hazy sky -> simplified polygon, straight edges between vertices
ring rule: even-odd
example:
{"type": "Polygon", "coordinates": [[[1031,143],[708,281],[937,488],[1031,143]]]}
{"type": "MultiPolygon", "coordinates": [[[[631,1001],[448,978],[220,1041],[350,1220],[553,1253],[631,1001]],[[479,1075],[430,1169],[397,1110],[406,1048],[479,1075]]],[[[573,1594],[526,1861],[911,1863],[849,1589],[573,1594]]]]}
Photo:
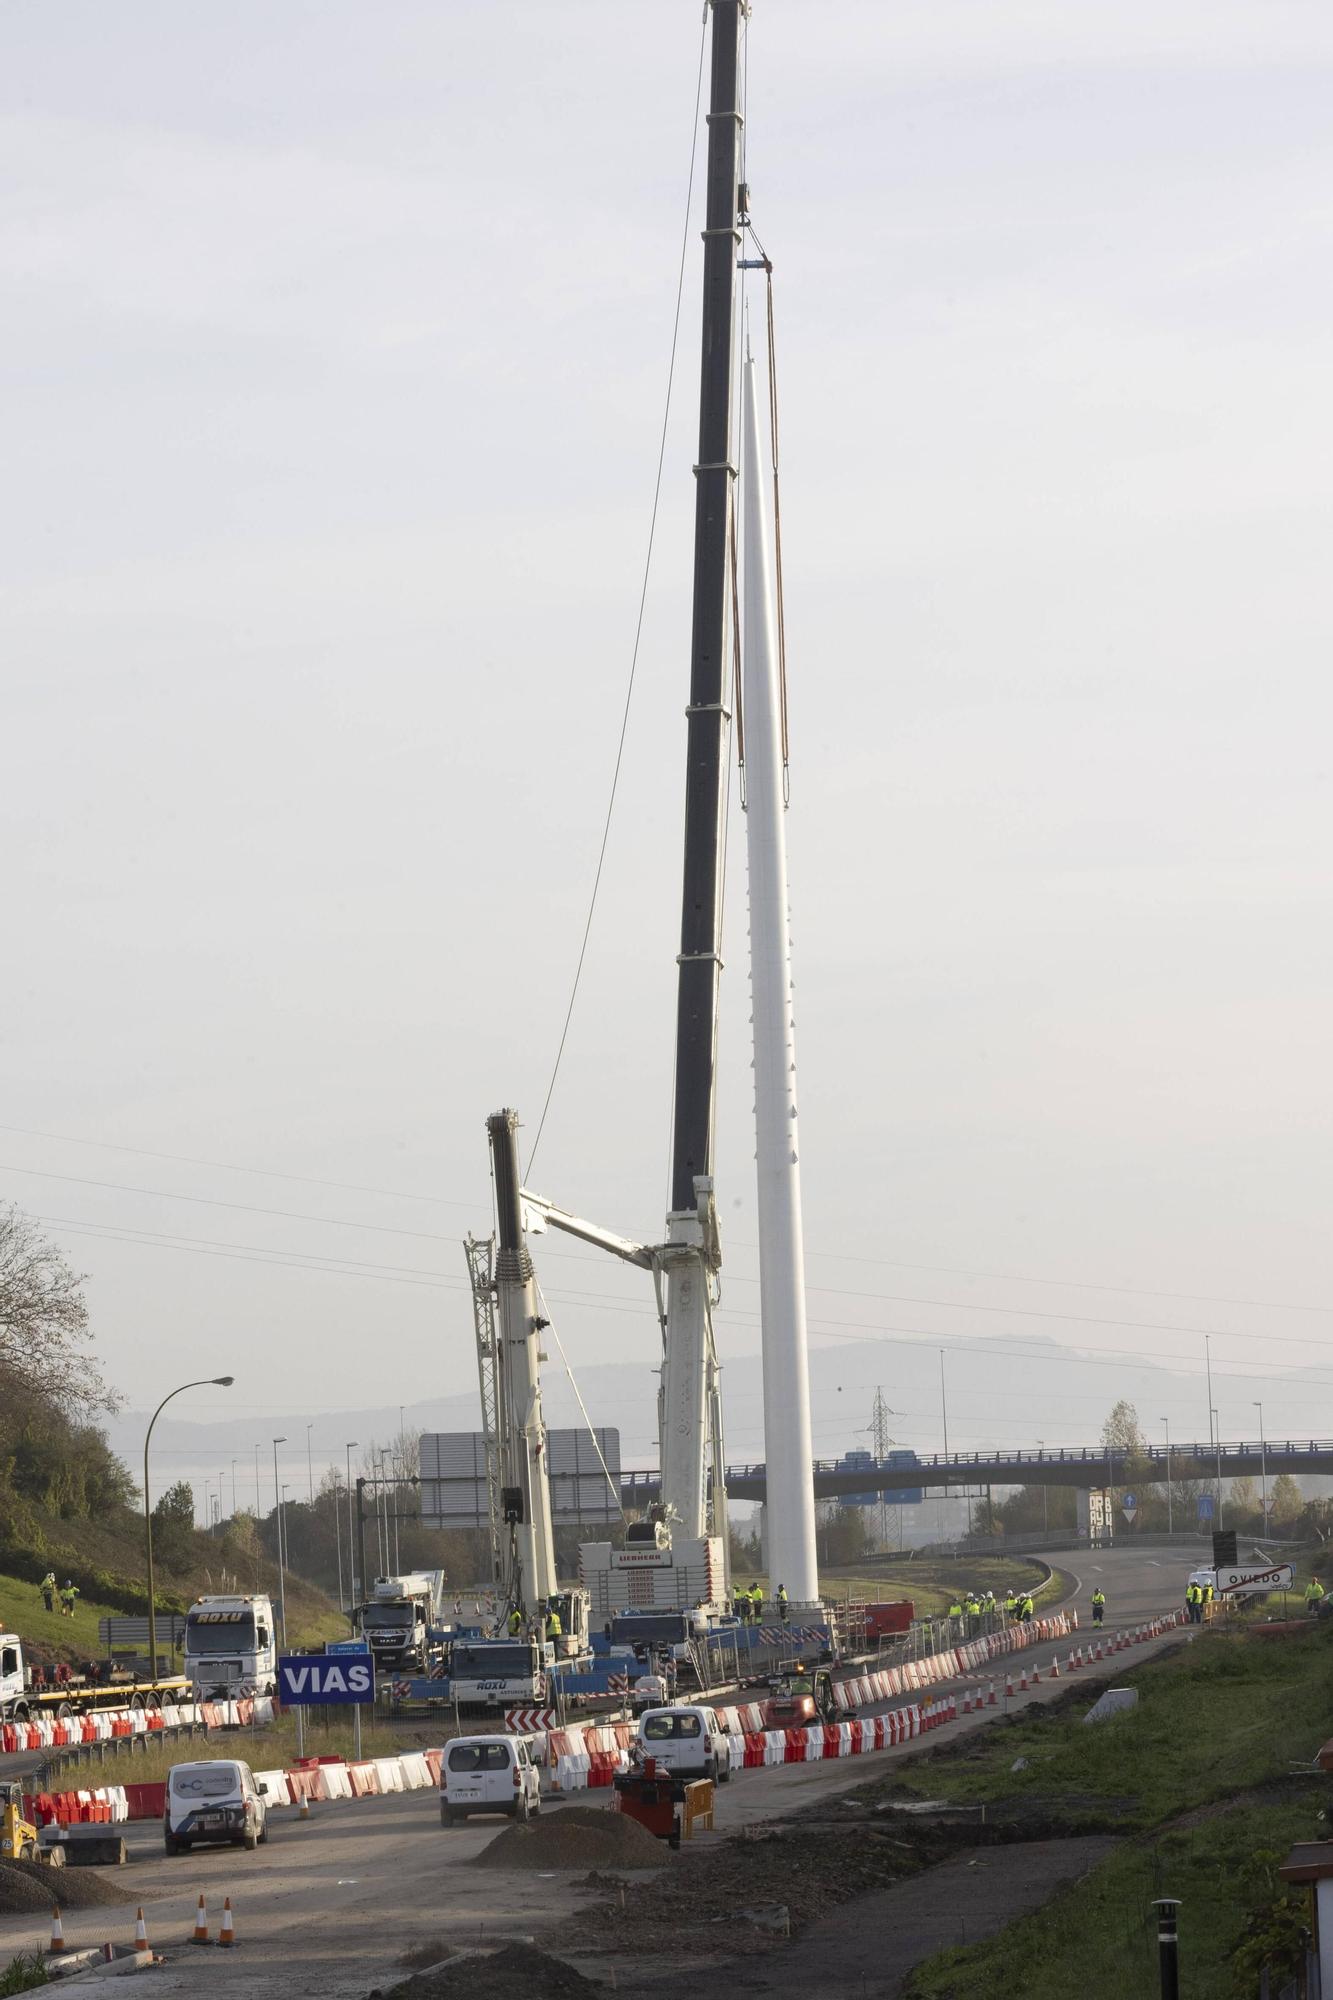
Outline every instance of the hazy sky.
{"type": "MultiPolygon", "coordinates": [[[[4,402],[1,790],[5,898],[0,1193],[43,1215],[85,1271],[104,1364],[135,1405],[198,1365],[235,1370],[230,1417],[417,1402],[471,1388],[475,1366],[459,1236],[489,1223],[485,1114],[512,1102],[534,1128],[550,1075],[600,835],[637,605],[670,340],[700,33],[699,0],[481,5],[11,4],[0,19],[0,341],[4,402]]],[[[793,758],[791,860],[813,1342],[858,1341],[909,1442],[935,1446],[934,1347],[952,1344],[951,1443],[1088,1437],[1117,1389],[1116,1353],[1172,1366],[1159,1415],[1205,1427],[1201,1329],[1211,1327],[1223,1430],[1325,1431],[1333,1352],[1329,1251],[1330,386],[1333,309],[1333,18],[1324,4],[1083,4],[758,0],[750,29],[748,160],[756,223],[777,267],[793,758]],[[1045,1407],[1033,1331],[1087,1355],[1085,1394],[1045,1407]],[[968,1381],[967,1339],[1013,1354],[1008,1401],[968,1381]]],[[[581,999],[533,1182],[567,1205],[641,1237],[664,1214],[679,891],[700,247],[693,231],[659,538],[619,805],[581,999]]],[[[734,814],[719,1134],[727,1354],[757,1348],[742,849],[734,814]]],[[[646,1290],[630,1273],[548,1240],[539,1256],[572,1360],[643,1362],[643,1405],[593,1413],[647,1437],[655,1337],[646,1290]]],[[[762,1451],[755,1398],[729,1422],[737,1457],[762,1451]]],[[[858,1443],[830,1418],[816,1445],[858,1443]]]]}

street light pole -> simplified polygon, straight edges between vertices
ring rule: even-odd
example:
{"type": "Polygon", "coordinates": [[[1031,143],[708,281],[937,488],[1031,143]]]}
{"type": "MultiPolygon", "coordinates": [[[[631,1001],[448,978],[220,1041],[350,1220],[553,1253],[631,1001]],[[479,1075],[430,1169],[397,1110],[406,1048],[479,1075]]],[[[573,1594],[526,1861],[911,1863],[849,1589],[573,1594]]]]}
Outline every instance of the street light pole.
{"type": "Polygon", "coordinates": [[[307,1438],[308,1484],[309,1503],[313,1507],[314,1502],[313,1468],[311,1438],[312,1423],[306,1424],[307,1438]]]}
{"type": "Polygon", "coordinates": [[[273,1439],[275,1499],[274,1517],[277,1543],[283,1647],[286,1648],[287,1638],[285,1612],[285,1579],[283,1555],[281,1504],[278,1468],[278,1446],[287,1441],[285,1436],[273,1439]]]}
{"type": "Polygon", "coordinates": [[[149,1422],[144,1443],[144,1478],[143,1485],[145,1524],[150,1670],[153,1685],[157,1686],[158,1678],[155,1607],[155,1588],[149,1479],[149,1445],[155,1424],[167,1402],[186,1390],[199,1386],[232,1386],[235,1378],[227,1376],[219,1378],[203,1378],[180,1385],[162,1399],[149,1422]]]}
{"type": "Polygon", "coordinates": [[[236,1472],[238,1460],[234,1457],[231,1462],[233,1511],[232,1518],[234,1522],[238,1510],[237,1499],[236,1472]]]}
{"type": "MultiPolygon", "coordinates": [[[[1049,1534],[1048,1505],[1048,1490],[1044,1479],[1042,1485],[1043,1513],[1043,1526],[1044,1534],[1049,1534]]],[[[1044,1440],[1037,1439],[1039,1454],[1044,1453],[1044,1440]]]]}
{"type": "Polygon", "coordinates": [[[1173,1534],[1172,1497],[1171,1466],[1171,1457],[1169,1435],[1169,1420],[1165,1417],[1161,1420],[1164,1427],[1166,1443],[1166,1476],[1168,1519],[1168,1534],[1173,1534]]]}
{"type": "Polygon", "coordinates": [[[1216,1463],[1217,1505],[1216,1525],[1219,1532],[1223,1529],[1223,1513],[1220,1422],[1219,1412],[1214,1408],[1210,1412],[1214,1427],[1216,1463]]]}
{"type": "Polygon", "coordinates": [[[335,1524],[335,1537],[337,1553],[339,1600],[340,1609],[347,1610],[344,1594],[343,1571],[341,1551],[341,1532],[339,1499],[337,1489],[336,1466],[332,1471],[333,1491],[332,1495],[335,1524]]]}
{"type": "MultiPolygon", "coordinates": [[[[352,1449],[357,1447],[358,1440],[345,1443],[349,1531],[349,1577],[348,1610],[350,1615],[356,1603],[357,1580],[355,1562],[355,1543],[352,1504],[352,1480],[350,1454],[352,1449]]],[[[361,1580],[364,1593],[364,1576],[361,1580]]]]}
{"type": "Polygon", "coordinates": [[[940,1365],[941,1395],[944,1458],[945,1462],[946,1479],[942,1488],[940,1508],[940,1522],[941,1540],[944,1540],[944,1527],[945,1509],[948,1495],[947,1470],[949,1455],[947,1424],[947,1401],[945,1367],[945,1353],[942,1347],[939,1351],[940,1365]]]}
{"type": "Polygon", "coordinates": [[[1263,1514],[1263,1531],[1266,1535],[1268,1522],[1266,1471],[1266,1447],[1264,1431],[1263,1402],[1259,1400],[1254,1403],[1259,1414],[1261,1453],[1261,1503],[1263,1514]]]}

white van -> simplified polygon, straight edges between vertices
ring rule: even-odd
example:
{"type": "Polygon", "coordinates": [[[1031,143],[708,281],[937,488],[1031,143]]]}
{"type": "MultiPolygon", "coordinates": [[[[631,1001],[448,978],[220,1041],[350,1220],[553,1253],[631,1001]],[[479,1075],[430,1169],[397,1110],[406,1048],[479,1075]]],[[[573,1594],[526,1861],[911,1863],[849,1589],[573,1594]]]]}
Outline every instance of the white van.
{"type": "Polygon", "coordinates": [[[456,1738],[446,1745],[441,1764],[440,1793],[441,1826],[453,1827],[473,1813],[504,1813],[523,1823],[540,1811],[539,1773],[531,1758],[528,1738],[503,1735],[481,1735],[456,1738]]]}
{"type": "Polygon", "coordinates": [[[713,1708],[699,1703],[647,1709],[639,1719],[637,1749],[640,1759],[650,1759],[682,1779],[710,1778],[716,1783],[727,1783],[731,1774],[730,1742],[713,1708]]]}
{"type": "Polygon", "coordinates": [[[226,1842],[252,1849],[267,1840],[267,1787],[257,1784],[249,1765],[240,1761],[217,1759],[178,1764],[171,1768],[165,1790],[164,1841],[166,1854],[172,1856],[189,1851],[195,1841],[226,1842]]]}

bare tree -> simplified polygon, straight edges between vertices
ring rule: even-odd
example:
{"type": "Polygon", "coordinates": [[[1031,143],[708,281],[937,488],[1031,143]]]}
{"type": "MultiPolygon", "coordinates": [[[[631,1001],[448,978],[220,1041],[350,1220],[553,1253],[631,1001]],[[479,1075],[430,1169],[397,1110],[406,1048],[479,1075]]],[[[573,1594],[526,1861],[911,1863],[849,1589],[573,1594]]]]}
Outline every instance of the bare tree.
{"type": "Polygon", "coordinates": [[[0,1206],[0,1367],[9,1393],[27,1393],[55,1404],[67,1416],[80,1417],[115,1405],[89,1352],[88,1312],[82,1289],[85,1277],[72,1269],[58,1248],[42,1235],[34,1219],[13,1205],[0,1206]]]}

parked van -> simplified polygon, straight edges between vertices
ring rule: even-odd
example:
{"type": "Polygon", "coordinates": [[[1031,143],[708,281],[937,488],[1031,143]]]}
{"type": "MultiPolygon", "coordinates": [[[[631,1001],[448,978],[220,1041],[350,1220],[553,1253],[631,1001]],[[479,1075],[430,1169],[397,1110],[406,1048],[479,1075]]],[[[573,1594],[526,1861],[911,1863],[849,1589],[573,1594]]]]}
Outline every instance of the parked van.
{"type": "Polygon", "coordinates": [[[178,1764],[171,1768],[166,1787],[164,1813],[164,1844],[168,1856],[188,1852],[195,1841],[226,1842],[252,1849],[267,1840],[267,1786],[258,1784],[246,1762],[219,1759],[178,1764]]]}
{"type": "Polygon", "coordinates": [[[453,1827],[472,1813],[504,1813],[523,1823],[540,1811],[539,1773],[530,1756],[529,1739],[520,1736],[482,1735],[456,1738],[447,1745],[441,1763],[440,1794],[441,1826],[453,1827]]]}
{"type": "Polygon", "coordinates": [[[639,1719],[637,1748],[640,1758],[653,1760],[681,1779],[711,1778],[715,1783],[728,1781],[731,1774],[731,1745],[714,1710],[706,1705],[692,1704],[647,1709],[639,1719]]]}

